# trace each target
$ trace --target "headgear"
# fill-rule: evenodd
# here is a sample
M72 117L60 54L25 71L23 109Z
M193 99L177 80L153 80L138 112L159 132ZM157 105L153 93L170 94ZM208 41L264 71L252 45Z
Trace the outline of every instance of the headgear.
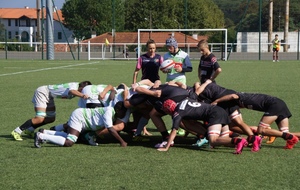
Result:
M174 112L177 105L176 102L170 99L169 99L165 101L164 101L163 105L163 109L167 110L168 112L173 113Z
M178 44L175 38L173 37L171 37L167 39L166 42L166 46L173 46L175 49L178 48Z

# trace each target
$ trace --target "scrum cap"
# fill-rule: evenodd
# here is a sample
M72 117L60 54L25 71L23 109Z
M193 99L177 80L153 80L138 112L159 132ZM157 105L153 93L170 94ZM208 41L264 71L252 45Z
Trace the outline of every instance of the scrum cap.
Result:
M173 37L171 37L167 39L166 42L166 46L173 46L175 49L178 48L178 44L175 38Z

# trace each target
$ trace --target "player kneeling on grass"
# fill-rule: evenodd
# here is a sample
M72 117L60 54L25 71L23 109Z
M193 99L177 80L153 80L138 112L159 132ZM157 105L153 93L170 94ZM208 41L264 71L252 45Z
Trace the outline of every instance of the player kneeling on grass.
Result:
M79 108L72 112L68 122L68 133L48 130L40 130L40 132L35 133L35 137L34 146L40 149L42 142L50 142L61 146L70 147L76 142L78 138L80 133L84 130L89 131L96 131L97 135L99 130L101 132L106 129L120 142L121 147L126 147L127 143L120 136L117 131L121 131L124 127L124 123L117 120L117 124L113 124L115 118L123 118L125 115L127 110L124 106L123 101L119 101L114 107L101 107L93 109L85 108Z
M235 150L234 154L241 154L244 147L247 146L247 139L237 137L231 138L229 136L230 131L229 130L228 124L230 121L226 112L222 108L205 103L201 103L188 98L177 104L171 99L166 100L163 104L163 110L167 113L172 116L172 131L168 140L167 145L163 148L157 149L160 151L167 151L169 148L171 143L176 136L177 131L180 125L181 119L190 120L199 120L206 121L207 123L208 134L209 138L209 142L211 146L220 146L222 145L227 146L231 146L235 145L236 150Z

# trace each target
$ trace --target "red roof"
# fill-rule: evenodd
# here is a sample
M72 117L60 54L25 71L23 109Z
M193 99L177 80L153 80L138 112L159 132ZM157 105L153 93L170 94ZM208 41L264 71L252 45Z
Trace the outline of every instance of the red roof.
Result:
M197 39L196 39L189 35L185 35L184 33L178 32L141 32L140 41L142 43L146 43L149 39L150 38L154 40L157 44L161 43L165 44L166 39L173 35L175 39L176 39L180 47L180 43L193 43L195 47L199 41L203 39L207 39L207 36L197 36ZM116 32L115 35L115 43L138 43L138 33L136 32ZM105 33L103 34L90 39L84 40L85 43L89 41L91 42L89 43L105 43L106 38L111 44L113 41L112 33Z
M5 19L18 19L21 17L25 16L31 19L37 19L37 9L35 8L30 8L24 7L26 8L0 8L0 18ZM61 10L57 10L57 14L56 12L53 12L53 19L59 21L58 17L59 15L59 17L61 21L64 20L62 16ZM44 18L46 18L46 11L44 8ZM58 12L58 16L57 15Z

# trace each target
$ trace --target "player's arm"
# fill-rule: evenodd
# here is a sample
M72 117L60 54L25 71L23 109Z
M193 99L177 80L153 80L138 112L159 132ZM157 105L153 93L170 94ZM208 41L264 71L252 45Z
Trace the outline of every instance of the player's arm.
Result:
M172 130L169 137L166 147L162 148L159 148L156 150L161 151L168 151L168 150L170 147L171 142L175 139L177 132L177 130L176 129L172 129Z
M239 96L236 94L228 94L230 95L226 95L222 97L217 99L213 102L210 104L215 105L216 105L221 102L228 101L236 99L239 99Z
M134 90L140 94L144 94L156 97L160 97L161 93L161 90L150 90L142 87L138 87Z
M144 85L150 86L150 87L154 85L155 84L148 79L144 79L140 81L132 84L132 88L135 88L139 86Z
M198 73L198 78L200 82L201 80L201 69L199 64Z
M199 85L201 84L198 82L195 83L195 93L198 95L202 93L208 84L212 83L212 80L208 80L210 79L206 80L203 84Z
M133 84L135 84L137 80L139 70L140 69L136 68L133 74Z
M128 146L127 145L127 144L118 133L114 128L114 125L113 127L109 127L108 129L109 133L113 136L119 141L121 146L124 147Z
M69 94L79 97L85 99L89 98L89 96L82 93L77 90L69 90Z
M133 83L134 85L137 81L138 73L142 66L142 59L140 56L137 61L136 67L133 75Z
M162 148L159 148L158 151L168 151L168 148L169 150L171 144L174 140L176 136L177 132L177 131L179 128L181 122L181 118L178 114L177 117L173 118L172 130L169 137L166 147Z
M185 89L187 88L187 86L181 82L175 81L170 81L166 84L173 86L175 86Z
M104 99L106 94L110 91L113 91L114 89L115 88L111 85L107 85L101 93L99 93L98 98L100 100Z
M189 56L186 56L184 60L184 63L185 67L182 67L182 71L180 72L192 72L193 68L192 69L192 64L190 60Z
M219 67L220 68L217 68L213 74L210 79L213 81L214 81L217 77L222 71L223 70Z

